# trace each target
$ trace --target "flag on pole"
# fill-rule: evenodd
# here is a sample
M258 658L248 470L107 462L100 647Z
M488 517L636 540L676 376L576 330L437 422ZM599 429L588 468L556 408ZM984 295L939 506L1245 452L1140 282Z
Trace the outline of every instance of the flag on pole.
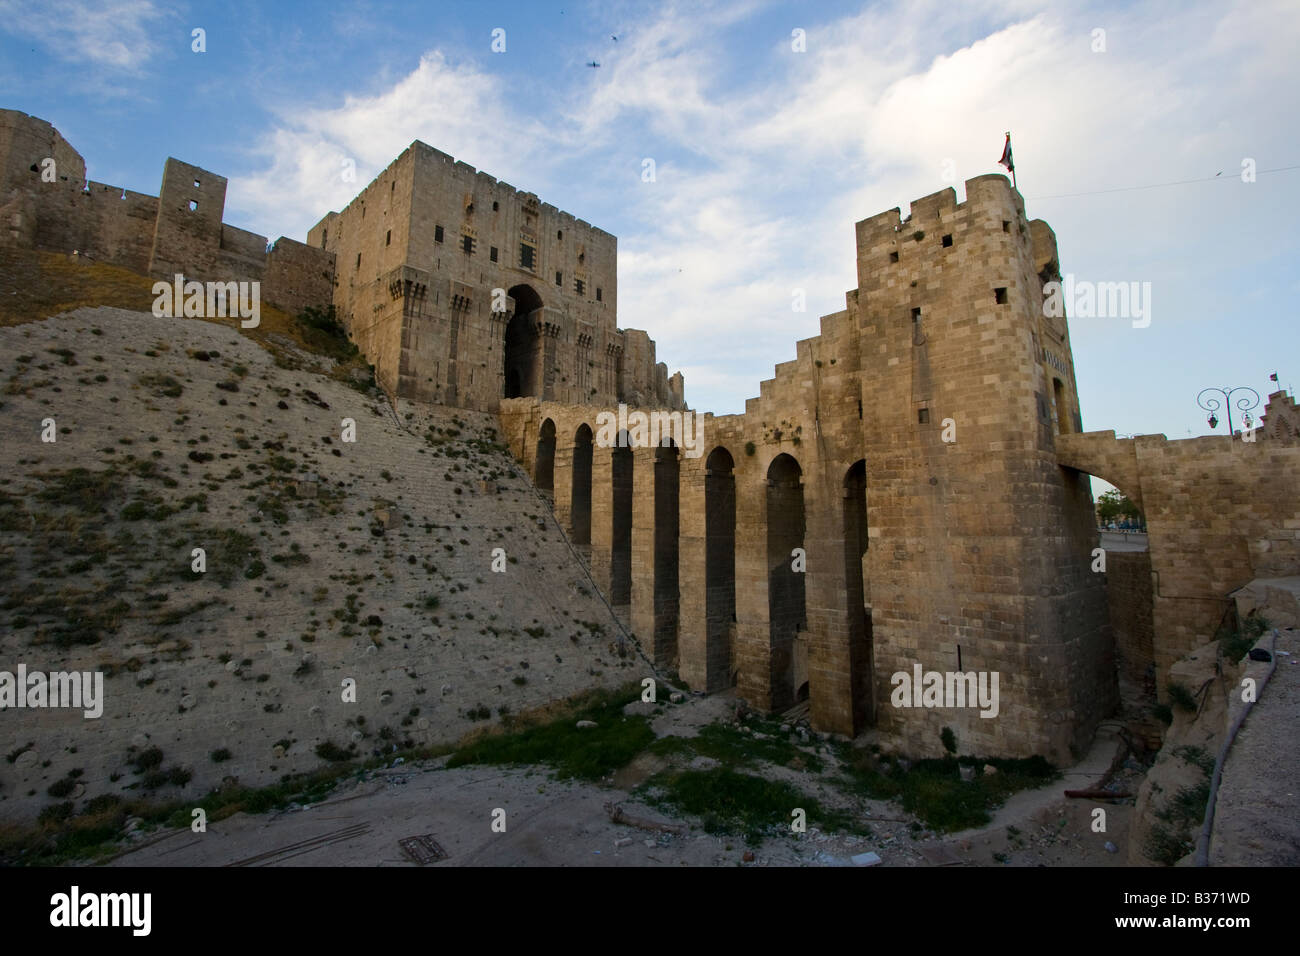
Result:
M1276 372L1269 375L1270 381L1277 382L1278 380L1278 376Z
M1002 155L998 162L1006 167L1013 177L1013 188L1015 185L1015 171L1009 130L1006 134L1006 138Z

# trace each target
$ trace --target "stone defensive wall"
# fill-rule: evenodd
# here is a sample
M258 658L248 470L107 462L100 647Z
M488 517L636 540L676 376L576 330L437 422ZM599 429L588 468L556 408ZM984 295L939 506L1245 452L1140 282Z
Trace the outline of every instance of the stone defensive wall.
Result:
M1043 316L1044 283L1059 276L1054 235L1045 223L1025 220L1022 201L1002 175L968 180L964 204L948 189L912 203L910 217L893 210L857 224L859 287L847 294L845 310L821 318L821 335L797 342L795 360L779 364L742 415L698 417L693 456L682 445L623 447L600 433L599 409L523 398L502 403L499 414L511 449L554 501L556 516L579 545L589 547L593 577L658 665L677 671L696 690L732 687L755 706L778 712L806 702L815 727L849 735L877 725L917 754L942 755L944 728L954 732L959 752L1071 760L1117 703L1116 670L1104 579L1089 568L1097 537L1087 479L1057 462L1058 437L1077 431L1080 418L1066 322ZM923 673L998 675L998 708L899 700L893 691L919 667Z
M14 110L0 110L0 244L75 255L159 278L171 278L177 273L198 281L261 281L261 299L291 312L329 305L333 295L334 255L282 236L270 245L265 237L223 223L227 178L171 157L166 161L159 195L154 197L86 179L85 161L50 123Z
M1058 462L1064 467L1103 478L1118 488L1143 511L1148 533L1152 607L1152 656L1162 697L1171 664L1213 638L1232 601L1229 594L1256 578L1278 578L1300 574L1300 445L1268 426L1268 418L1255 432L1168 441L1164 434L1117 439L1113 431L1067 435L1058 440ZM1271 408L1282 408L1285 396L1273 395Z

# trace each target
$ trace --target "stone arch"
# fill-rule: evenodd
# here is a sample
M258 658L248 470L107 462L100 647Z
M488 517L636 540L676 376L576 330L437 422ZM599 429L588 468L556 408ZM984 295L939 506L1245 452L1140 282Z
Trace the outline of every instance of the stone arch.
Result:
M514 314L506 328L504 348L504 398L544 397L544 338L537 333L536 323L543 305L541 297L530 285L520 284L511 288L507 293L515 302Z
M575 431L573 456L570 519L572 540L575 545L589 546L591 542L593 437L591 426L584 423Z
M1057 436L1055 447L1058 464L1067 470L1101 478L1122 491L1139 509L1143 510L1143 498L1136 453L1136 439L1117 439L1113 431L1074 433Z
M769 634L771 660L771 706L773 710L784 710L796 701L796 693L807 680L806 660L797 660L796 638L806 625L805 573L797 564L796 548L802 555L806 530L801 467L791 455L783 453L775 457L768 468L766 494Z
M670 437L655 449L654 476L654 582L653 589L655 632L655 658L675 667L678 662L679 568L679 486L680 452Z
M868 536L865 459L859 459L846 471L843 483L843 526L845 585L851 702L854 734L874 723L872 629L865 563L868 546Z
M610 575L610 603L615 606L626 606L630 604L632 572L631 557L632 533L633 474L633 454L630 444L630 436L625 429L618 433L615 446L611 451L611 491L612 497Z
M706 460L705 495L706 688L711 692L727 687L731 682L736 616L735 569L736 503L733 456L723 447L719 446L712 451Z
M1086 561L1091 575L1104 582L1110 629L1108 649L1119 672L1136 686L1154 692L1162 669L1156 655L1156 606L1158 595L1153 570L1162 564L1161 556L1150 552L1146 536L1100 530L1091 478L1102 479L1119 490L1145 515L1135 439L1116 439L1114 431L1060 434L1056 438L1056 457L1062 470L1066 494L1076 497L1079 506L1066 511L1074 519L1068 527L1071 538L1081 543L1081 559ZM1098 564L1098 548L1104 558L1104 574ZM1204 606L1213 602L1187 602L1180 598L1180 603Z
M534 478L537 489L550 492L554 492L554 468L556 441L556 427L552 419L547 418L542 423L537 444Z

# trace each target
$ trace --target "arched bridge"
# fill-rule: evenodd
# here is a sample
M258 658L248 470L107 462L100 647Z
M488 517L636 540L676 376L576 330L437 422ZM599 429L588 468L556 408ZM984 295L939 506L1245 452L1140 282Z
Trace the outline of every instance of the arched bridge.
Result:
M1135 439L1117 439L1114 430L1060 435L1056 437L1057 460L1060 465L1101 478L1115 486L1141 510L1143 505L1137 450L1138 443L1146 441L1165 442L1164 435L1142 436Z

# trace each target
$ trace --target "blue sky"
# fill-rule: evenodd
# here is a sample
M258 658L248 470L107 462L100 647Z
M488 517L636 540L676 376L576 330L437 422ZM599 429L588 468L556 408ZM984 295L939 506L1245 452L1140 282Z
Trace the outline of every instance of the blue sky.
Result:
M855 285L853 222L945 187L993 171L1009 128L1028 215L1049 221L1058 235L1062 269L1082 280L1151 282L1151 324L1142 329L1123 319L1070 320L1085 428L1185 437L1210 432L1195 395L1207 385L1250 385L1266 396L1274 370L1284 386L1300 382L1298 244L1300 165L1300 5L1290 2L1062 5L1036 2L768 3L471 2L162 4L147 0L0 2L0 104L48 119L80 150L94 179L155 195L169 154L229 177L226 221L267 235L300 238L327 210L340 208L411 141L418 138L619 236L620 326L645 328L658 343L658 358L686 374L688 402L700 411L738 412L759 386ZM206 53L191 51L195 27L206 30ZM791 311L794 289L806 290L807 312ZM655 159L656 182L642 182L642 160ZM491 51L495 28L505 29L506 52ZM356 183L339 175L344 159L356 162ZM806 31L806 51L791 49L794 29ZM1246 159L1255 163L1256 182L1241 182Z

